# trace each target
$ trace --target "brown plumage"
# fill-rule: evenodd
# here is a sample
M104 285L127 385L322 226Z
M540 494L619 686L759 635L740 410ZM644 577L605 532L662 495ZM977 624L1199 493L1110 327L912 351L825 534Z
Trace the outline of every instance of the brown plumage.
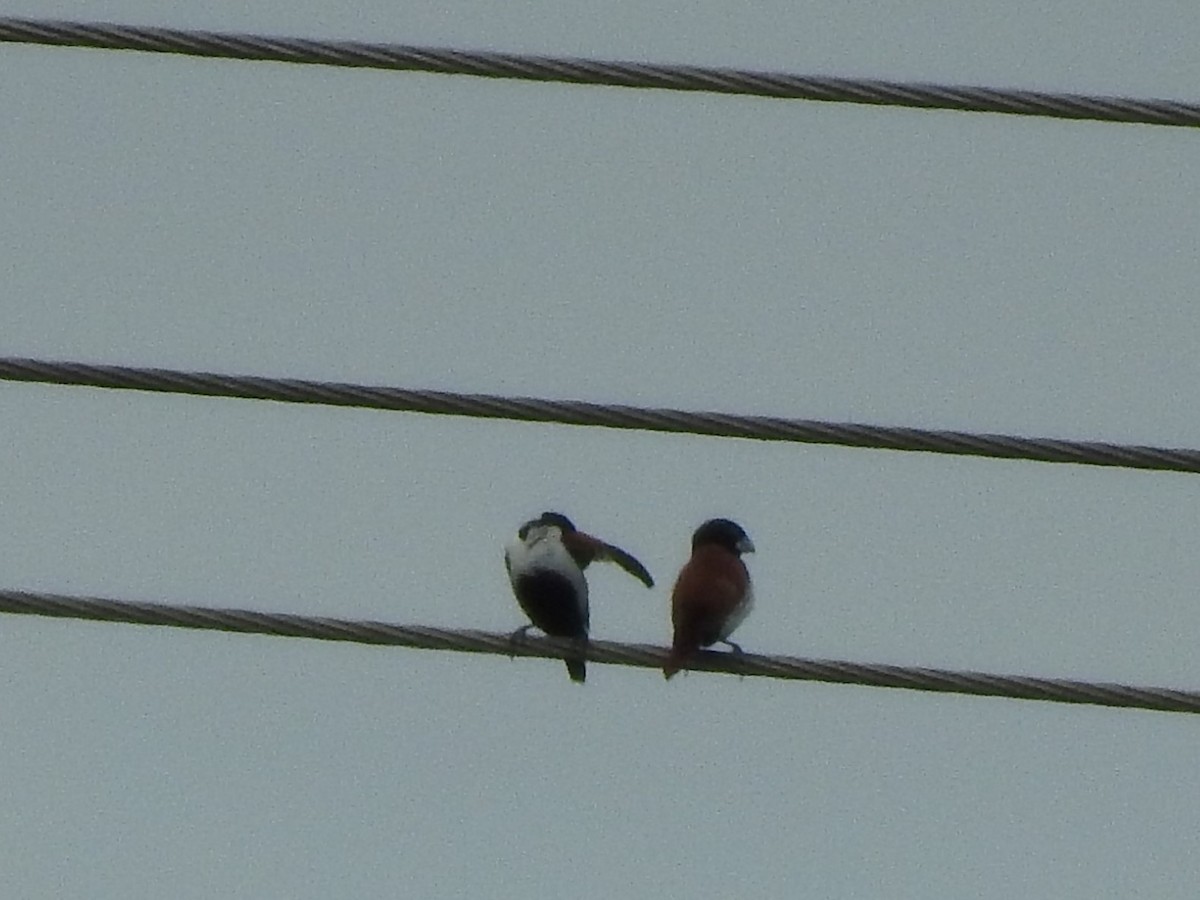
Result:
M651 588L654 584L653 578L641 563L633 556L620 548L605 542L589 534L577 530L564 532L562 536L563 545L581 569L585 569L592 561L612 562L642 582L646 587Z
M691 556L678 575L672 594L672 614L673 636L672 647L663 671L668 679L681 669L695 652L714 643L723 642L740 652L738 647L727 640L748 613L753 603L753 593L749 573L741 557L742 553L755 551L753 544L739 525L726 519L714 519L704 523L693 534Z

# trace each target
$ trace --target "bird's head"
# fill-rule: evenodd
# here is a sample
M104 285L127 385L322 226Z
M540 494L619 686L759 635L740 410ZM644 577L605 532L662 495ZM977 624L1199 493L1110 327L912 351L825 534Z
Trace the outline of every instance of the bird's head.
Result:
M754 544L744 530L735 522L721 517L705 521L694 533L692 539L692 550L705 545L717 545L738 556L755 551Z

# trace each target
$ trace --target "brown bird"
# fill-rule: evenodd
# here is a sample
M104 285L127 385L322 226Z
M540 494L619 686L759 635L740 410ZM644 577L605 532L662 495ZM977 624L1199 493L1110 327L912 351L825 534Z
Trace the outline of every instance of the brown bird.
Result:
M589 622L588 586L583 571L594 560L614 562L649 587L654 585L653 579L643 565L629 553L577 529L567 517L559 513L547 512L521 525L516 539L505 547L505 561L511 585L520 606L532 623L513 632L514 640L533 626L552 636L574 638L582 649L587 647ZM568 655L565 660L571 680L580 682L586 679L586 654L582 652Z
M749 573L741 557L742 553L754 552L754 545L741 527L730 520L717 518L707 521L697 528L692 537L692 555L679 573L672 594L673 643L663 673L668 679L685 666L689 658L699 649L719 642L727 644L737 653L742 650L727 639L750 612L753 602L753 592Z

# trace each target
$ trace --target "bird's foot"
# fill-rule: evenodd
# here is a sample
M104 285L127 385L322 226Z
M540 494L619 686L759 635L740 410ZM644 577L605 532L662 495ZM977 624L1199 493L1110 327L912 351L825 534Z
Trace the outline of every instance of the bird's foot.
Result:
M523 642L532 625L525 625L513 631L509 636L510 652L510 659L515 657L515 645L520 642Z
M721 642L730 648L730 655L736 658L741 657L745 655L743 649L737 644L731 641L723 640ZM745 678L744 673L738 673L739 680Z

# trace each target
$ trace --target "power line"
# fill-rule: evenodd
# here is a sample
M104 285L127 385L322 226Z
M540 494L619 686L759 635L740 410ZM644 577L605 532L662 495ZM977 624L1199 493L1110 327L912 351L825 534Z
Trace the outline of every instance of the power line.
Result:
M1193 473L1200 473L1200 450L1075 441L782 418L502 396L446 392L291 379L282 379L7 357L0 357L0 380L354 407L445 415L779 441Z
M706 92L823 101L1192 127L1200 126L1200 105L1173 101L816 76L748 70L484 52L393 44L312 40L279 36L141 27L112 24L0 17L0 42L131 50L199 56L411 71L536 81Z
M258 634L508 656L558 659L575 645L563 639L527 637L514 641L506 634L239 610L155 604L17 591L0 591L0 612ZM983 673L750 654L708 652L701 652L687 665L690 669L739 675L892 688L1200 714L1200 693L1148 687L988 674ZM591 640L586 651L589 662L660 670L667 657L667 647Z

